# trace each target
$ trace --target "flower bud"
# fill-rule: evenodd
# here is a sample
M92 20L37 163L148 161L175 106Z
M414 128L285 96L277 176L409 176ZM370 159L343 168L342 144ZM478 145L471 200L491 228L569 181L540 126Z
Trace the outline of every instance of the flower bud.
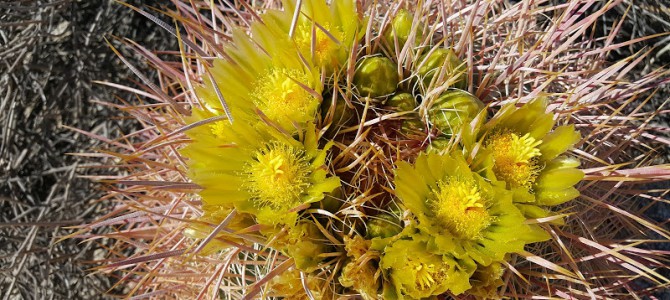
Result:
M342 192L341 188L337 188L332 191L324 195L324 199L322 201L316 202L312 204L312 208L323 209L330 212L335 213L339 210L345 201L344 199L345 197Z
M418 104L415 98L411 94L407 93L400 93L393 96L386 102L386 106L398 112L412 112L402 116L401 131L407 133L416 131L420 131L424 128L423 123L419 118L418 113L414 111Z
M367 222L368 236L370 238L380 237L381 238L386 238L394 236L402 231L402 227L398 218L388 214L380 214L371 219Z
M450 140L445 138L435 138L437 139L433 139L426 150L427 153L440 153L444 150L448 148L450 145Z
M386 105L395 108L398 112L412 111L416 108L417 104L416 99L411 94L407 93L399 93L391 97L386 103Z
M397 41L399 48L402 48L407 41L412 31L413 19L414 19L413 15L406 10L402 9L397 12L391 23L391 27L387 29L385 36L387 42L391 47L395 48L395 38ZM415 39L415 44L418 44L422 35L421 29L422 27L420 23L417 29L417 33Z
M354 77L354 83L358 90L361 96L377 97L390 94L394 92L399 82L399 77L397 71L397 65L387 58L381 57L369 57L363 59L358 65Z
M460 90L449 90L440 96L439 98L432 102L428 111L428 120L443 133L447 135L458 132L463 124L470 122L485 106L479 99L467 92Z
M418 73L425 86L429 86L434 77L439 77L442 69L442 68L446 68L441 82L436 82L434 86L438 86L447 81L452 77L458 77L453 86L457 88L465 89L467 85L466 78L466 66L450 48L440 48L430 53L430 52L422 56L417 62L422 65L418 68Z

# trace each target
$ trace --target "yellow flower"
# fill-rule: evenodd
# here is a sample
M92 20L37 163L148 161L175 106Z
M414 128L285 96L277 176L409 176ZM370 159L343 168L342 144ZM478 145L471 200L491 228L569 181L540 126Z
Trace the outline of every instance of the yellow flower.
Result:
M339 66L344 66L352 46L360 36L359 31L363 29L362 21L357 13L355 1L348 0L334 1L329 5L325 0L309 0L303 1L293 35L292 40L302 56L319 69L325 69L328 74ZM283 1L284 10L280 11L272 11L265 14L263 18L263 22L280 34L288 37L297 3L292 0Z
M542 167L539 162L540 151L537 147L543 141L537 141L527 133L521 137L517 134L512 132L503 130L495 133L487 140L485 147L491 151L493 158L493 170L498 179L505 181L510 188L514 188L523 187L530 190L540 172Z
M280 68L270 69L270 70L259 79L252 92L253 103L270 119L285 129L294 129L294 123L299 124L304 124L315 119L313 118L321 101L300 85L310 81L309 74L296 69Z
M487 209L487 200L482 195L478 184L472 180L463 179L456 177L452 177L445 180L442 180L437 183L437 189L433 190L432 198L429 203L434 207L436 215L439 219L451 232L460 237L468 239L472 239L481 238L481 232L489 226L490 226L493 220Z
M571 125L560 126L552 130L555 123L552 113L546 112L547 106L547 100L539 98L517 109L513 103L504 107L487 123L482 126L476 135L480 137L484 149L478 153L478 161L484 162L484 166L493 172L489 176L505 182L507 189L514 191L515 202L532 203L537 205L548 206L557 205L573 199L579 195L578 190L573 186L583 178L583 172L577 169L580 161L562 155L576 143L580 140L580 136Z
M414 165L402 161L398 165L395 180L397 196L405 207L416 217L417 227L420 231L430 236L429 243L431 251L443 254L450 253L459 258L470 258L482 265L488 265L494 261L502 261L507 253L522 251L525 244L547 239L544 234L538 233L524 223L525 218L512 201L511 193L505 190L501 183L488 181L476 173L472 172L461 154L442 155L431 153L419 155Z
M260 224L272 225L285 224L293 227L297 219L297 213L294 209L302 205L323 200L324 194L331 191L340 185L338 177L327 177L327 171L324 166L327 151L332 145L326 145L324 149L317 149L316 129L310 123L301 142L267 126L258 126L240 118L231 125L221 125L222 136L215 139L193 137L194 141L181 152L191 160L189 168L191 179L204 188L200 194L205 204L227 206L232 205L240 211L254 215Z
M307 57L311 57L313 62L316 66L327 67L331 67L339 65L343 48L341 44L345 37L344 33L340 28L332 26L328 22L318 27L314 23L312 26L302 23L299 27L296 32L295 42L303 55Z
M397 240L388 246L381 257L380 266L384 271L394 289L396 299L421 299L442 294L448 291L457 295L470 288L469 278L474 271L475 265L471 260L459 259L449 255L435 254L428 250L429 244L422 235L414 235L409 239L403 239Z

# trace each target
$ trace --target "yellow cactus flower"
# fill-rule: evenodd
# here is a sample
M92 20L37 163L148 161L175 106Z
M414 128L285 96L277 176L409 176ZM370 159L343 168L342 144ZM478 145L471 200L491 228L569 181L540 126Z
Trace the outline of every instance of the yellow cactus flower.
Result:
M488 140L486 147L491 150L494 162L493 171L499 179L505 181L510 188L524 187L530 190L542 167L537 159L541 154L540 150L536 147L543 141L537 141L527 133L521 137L514 133L507 131L501 131L493 134Z
M530 203L543 206L551 206L560 204L575 198L580 194L574 186L584 177L583 172L577 169L579 160L562 155L581 139L572 125L564 125L553 129L555 122L552 113L547 112L547 100L539 98L517 109L513 104L505 106L488 122L479 129L478 135L484 148L478 155L492 171L494 177L505 182L507 189L514 191L515 202Z
M296 133L303 130L307 122L314 119L321 101L320 95L323 89L319 70L310 65L305 64L296 46L290 40L288 36L262 23L254 23L251 28L255 35L251 38L239 30L233 30L234 46L224 47L226 58L212 60L212 66L208 68L212 80L205 80L201 86L196 87L196 92L203 103L203 108L194 110L194 122L213 116L221 116L229 112L232 116L233 120L238 117L246 117L253 123L258 123L261 119L257 114L257 109L269 120L290 133Z
M480 192L480 188L475 181L461 179L456 177L437 182L437 189L433 190L434 198L432 201L436 214L448 229L456 235L468 239L481 238L481 232L492 224L493 219L487 210L487 199L483 198Z
M316 66L331 67L338 65L341 58L340 57L343 52L344 48L340 46L345 37L344 33L340 28L331 26L328 22L320 27L315 25L301 24L296 31L295 41L302 54L307 57L311 57L313 62Z
M257 108L261 110L270 120L274 121L284 129L289 129L294 127L294 123L303 124L314 119L316 111L321 101L300 85L305 82L309 82L309 75L303 72L295 69L280 68L282 69L272 69L260 78L258 83L252 93L252 99Z
M356 10L355 1L348 0L342 1L334 1L329 6L325 1L313 0L303 1L294 29L292 40L299 50L301 55L306 58L319 69L325 69L328 74L339 66L346 66L346 61L352 46L360 37L359 33L363 28L363 21ZM264 23L284 35L289 36L296 6L296 1L283 1L284 10L280 11L272 11L265 14L263 18Z
M256 126L242 119L228 126L222 126L224 139L199 139L196 135L193 142L183 150L182 154L191 160L189 171L193 181L204 188L200 193L204 203L210 205L232 205L240 211L254 215L260 224L272 225L285 224L293 227L297 219L296 207L323 199L323 194L331 191L340 185L338 177L327 177L327 170L323 167L327 152L331 145L326 145L325 149L317 149L315 125L309 125L302 141L298 141L267 126L263 127Z
M494 261L502 261L507 253L522 251L525 244L540 241L546 239L546 235L539 233L524 223L525 218L512 201L512 194L504 189L501 183L488 181L476 173L472 172L461 154L442 155L431 153L419 155L414 165L402 161L398 165L395 180L397 196L417 220L417 229L430 236L429 244L434 252L444 254L449 253L461 258L470 258L482 265L488 265Z
M448 291L457 295L462 293L471 287L469 279L475 269L475 264L469 259L458 259L449 255L435 254L429 251L429 243L422 235L415 235L408 239L400 239L387 246L381 258L380 266L384 271L395 291L395 296L399 299L421 299L442 294Z

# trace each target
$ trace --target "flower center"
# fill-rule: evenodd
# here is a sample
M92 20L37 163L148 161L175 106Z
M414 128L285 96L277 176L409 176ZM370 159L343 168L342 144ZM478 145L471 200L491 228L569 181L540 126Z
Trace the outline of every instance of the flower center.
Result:
M248 179L245 185L245 187L255 199L259 205L267 204L275 208L281 208L288 209L299 203L302 195L309 185L309 164L305 161L303 151L278 143L272 143L263 149L259 150L253 155L254 159L246 165L244 172Z
M446 276L446 266L437 265L428 263L419 262L413 267L415 282L415 288L420 291L424 291L429 290L436 284L440 284L444 280Z
M214 123L209 125L210 130L212 134L214 134L217 138L221 138L221 139L225 138L225 126L228 125L223 122L216 122Z
M427 265L422 263L416 266L415 269L416 273L416 277L417 289L422 290L426 289L435 283L434 274L435 276L435 267L432 263Z
M501 132L493 135L486 144L487 148L492 151L494 163L493 170L497 178L506 182L509 188L514 188L523 187L530 190L541 170L537 160L541 153L537 147L543 141L537 141L528 134L522 136L509 132Z
M459 237L472 240L481 237L481 231L488 227L492 223L492 218L489 214L486 208L486 201L481 195L479 188L473 181L468 181L451 178L444 181L439 181L437 191L433 191L434 197L433 204L437 216L441 223L445 225L451 232Z
M316 64L320 66L332 65L337 64L337 52L341 46L328 35L329 34L340 42L342 42L344 35L342 31L336 28L331 28L330 24L319 24L329 33L327 34L321 28L314 26L314 35L312 29L312 23L300 25L298 28L295 41L299 48L304 53L308 53L312 54ZM314 41L314 48L312 48L312 41Z
M269 72L258 80L259 84L253 92L252 95L254 103L269 119L274 121L284 128L293 128L293 122L301 123L312 119L319 101L303 87L298 82L308 87L308 76L302 71L285 69L274 69Z

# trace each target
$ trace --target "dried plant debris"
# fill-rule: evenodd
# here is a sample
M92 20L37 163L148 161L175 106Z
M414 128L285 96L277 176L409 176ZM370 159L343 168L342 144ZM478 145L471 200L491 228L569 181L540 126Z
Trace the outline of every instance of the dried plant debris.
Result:
M86 1L1 1L0 9L0 299L99 299L115 280L107 276L86 275L86 262L94 259L96 249L103 249L106 241L80 242L70 240L56 242L72 231L64 228L84 222L105 211L106 204L98 202L101 186L77 175L99 173L79 157L68 154L99 147L99 143L70 128L75 128L110 137L130 131L136 123L122 118L118 112L92 102L96 99L108 99L114 95L109 89L95 84L92 80L104 80L132 84L127 78L131 74L110 50L104 39L112 34L138 40L151 49L174 48L176 44L152 22L113 1L104 0ZM132 96L116 92L122 99ZM152 6L159 2L142 1Z

